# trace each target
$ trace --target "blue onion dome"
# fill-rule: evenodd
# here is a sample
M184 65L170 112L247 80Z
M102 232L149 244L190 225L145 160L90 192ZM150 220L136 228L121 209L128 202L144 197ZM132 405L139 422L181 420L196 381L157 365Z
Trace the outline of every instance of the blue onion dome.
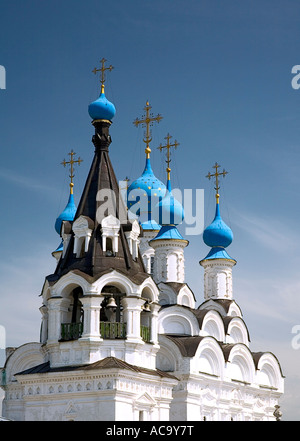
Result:
M225 223L222 219L220 213L219 202L216 205L216 210L215 217L212 223L204 230L203 235L203 239L204 243L210 247L219 247L224 248L228 247L231 243L233 239L233 235L232 231Z
M127 191L127 206L129 211L140 216L140 223L144 230L158 230L162 227L158 223L158 216L154 213L152 213L152 207L155 207L159 201L163 198L166 192L166 187L154 174L151 166L150 155L147 155L145 167L143 173L139 178L132 182ZM135 204L140 203L141 209L137 210Z
M172 193L171 182L168 178L167 185L167 189L165 197L160 201L158 205L159 211L159 223L162 225L177 225L181 224L184 218L184 211L183 207L174 197Z
M111 121L115 115L116 111L114 104L107 100L107 99L104 92L104 86L102 83L101 92L101 93L98 99L93 102L89 105L88 110L90 117L94 120L107 120Z
M175 240L179 240L187 242L182 236L178 230L175 225L163 225L160 230L156 236L153 240L167 240L171 239Z
M149 220L147 220L143 222L141 222L141 227L142 225L143 230L154 231L159 231L161 229L161 225L160 225L153 219Z
M62 223L64 221L73 221L77 210L77 207L75 206L73 193L71 191L68 202L65 208L61 214L60 214L56 220L55 225L55 229L56 231L60 236Z

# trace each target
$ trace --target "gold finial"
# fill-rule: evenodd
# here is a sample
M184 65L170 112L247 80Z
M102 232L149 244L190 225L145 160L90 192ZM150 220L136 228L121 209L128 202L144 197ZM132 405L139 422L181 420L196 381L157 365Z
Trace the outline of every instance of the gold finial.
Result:
M101 72L101 76L100 80L101 84L101 93L105 92L104 91L105 75L105 71L107 70L111 71L114 68L111 64L109 67L105 67L105 62L108 61L104 58L103 57L100 61L101 65L102 64L101 68L98 69L95 67L92 72L95 74L98 72Z
M216 162L214 166L212 167L216 170L214 174L211 174L210 171L206 177L210 180L213 177L215 177L215 181L216 199L218 205L219 203L219 193L218 191L220 187L218 177L221 176L225 177L225 176L228 172L223 169L223 172L219 173L217 169L221 166Z
M78 160L74 160L73 157L76 154L72 149L70 153L68 153L70 156L70 161L66 161L65 158L61 164L65 167L69 164L70 166L70 174L69 176L71 180L70 184L70 194L73 194L73 189L74 185L73 181L74 175L74 165L76 162L79 166L82 161L83 161L79 156Z
M144 128L146 125L146 131L145 136L143 140L146 144L146 148L145 151L147 159L150 158L151 148L150 150L149 143L152 141L150 127L153 123L153 122L157 122L159 123L162 119L163 117L159 114L155 117L151 114L149 112L152 107L150 105L148 101L147 100L145 108L144 109L146 113L141 119L136 118L136 119L133 123L137 128L139 124L144 124Z
M180 144L175 140L176 141L172 144L170 144L170 139L173 137L168 133L166 137L164 138L167 140L167 144L164 146L163 147L161 143L160 146L158 148L161 152L165 147L167 150L167 161L166 159L167 166L167 170L166 168L168 178L166 179L170 180L170 174L171 170L170 165L171 160L170 157L170 151L171 147L174 147L176 149Z

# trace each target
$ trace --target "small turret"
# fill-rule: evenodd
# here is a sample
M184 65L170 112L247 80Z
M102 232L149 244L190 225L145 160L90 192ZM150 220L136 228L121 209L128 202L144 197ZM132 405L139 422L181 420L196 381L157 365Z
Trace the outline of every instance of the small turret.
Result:
M224 177L227 173L224 169L222 173L218 172L219 164L215 164L216 173L206 175L209 179L215 176L216 204L216 210L214 220L203 232L203 240L206 245L212 248L204 259L200 261L200 265L204 267L204 295L205 299L213 298L214 299L232 299L232 267L236 264L236 260L232 259L228 254L226 249L231 243L233 239L233 235L232 231L221 218L219 199L219 175Z
M160 231L149 243L155 250L154 269L153 276L156 283L163 282L172 282L183 283L185 274L184 263L184 248L190 243L182 237L176 226L182 223L184 216L184 211L182 206L174 197L172 193L171 181L170 172L171 174L170 161L170 148L173 147L177 148L178 143L170 144L171 135L167 135L167 146L160 145L160 150L167 148L167 186L166 184L167 191L165 197L158 203L159 218L159 222L162 226Z

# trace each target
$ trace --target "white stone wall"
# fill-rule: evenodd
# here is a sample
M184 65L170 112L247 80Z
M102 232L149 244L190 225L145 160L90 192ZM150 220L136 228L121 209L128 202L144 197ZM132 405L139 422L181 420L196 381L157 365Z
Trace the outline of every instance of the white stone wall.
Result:
M217 299L233 299L232 286L232 268L235 264L235 262L230 260L224 259L209 259L201 261L201 264L204 268L204 296L205 300L210 298Z
M28 421L118 421L122 420L131 421L139 421L141 411L145 420L169 420L169 406L172 399L172 388L178 381L169 379L162 379L158 376L115 369L103 371L99 370L85 372L87 371L59 372L46 374L24 375L18 376L18 388L11 384L7 388L7 394L5 410L5 416L13 420Z

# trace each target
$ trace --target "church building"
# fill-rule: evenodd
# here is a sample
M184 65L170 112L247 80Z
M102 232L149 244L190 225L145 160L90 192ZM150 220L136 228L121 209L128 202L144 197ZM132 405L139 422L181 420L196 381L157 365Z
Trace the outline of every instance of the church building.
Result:
M196 307L196 298L185 279L185 253L190 242L179 232L178 226L184 221L184 208L174 196L171 183L170 151L178 145L176 140L172 145L170 134L166 138L166 144L159 147L167 152L167 166L165 183L156 178L151 165L151 125L160 122L162 115L152 116L150 103L146 103L144 116L133 123L145 127L145 167L140 177L133 181L123 196L109 154L111 139L110 131L116 108L105 96L105 71L110 70L101 59L101 69L101 91L99 98L90 104L88 110L94 130L92 140L94 155L79 203L75 206L73 191L73 165L82 161L74 159L75 152L70 152L70 161L63 163L71 167L70 195L65 209L54 223L59 237L59 245L52 254L57 261L54 272L46 277L41 293L41 329L39 342L29 342L17 348L8 348L6 361L2 373L2 387L5 392L3 403L3 417L17 421L226 421L274 420L284 388L284 378L277 357L270 352L251 352L249 332L233 292L232 277L236 260L226 252L233 239L233 233L221 218L219 178L227 173L219 171L219 163L214 165L215 172L207 177L215 180L216 200L213 222L203 231L203 241L208 246L207 256L200 256L199 278L204 271L204 300ZM194 236L194 240L201 241L201 236Z

